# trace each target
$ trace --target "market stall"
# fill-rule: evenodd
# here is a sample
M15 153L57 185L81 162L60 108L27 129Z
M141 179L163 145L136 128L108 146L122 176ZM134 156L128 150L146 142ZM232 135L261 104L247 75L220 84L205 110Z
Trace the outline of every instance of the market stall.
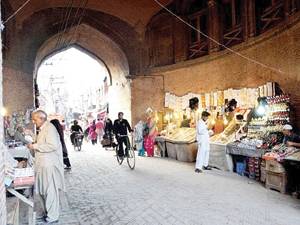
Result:
M227 150L227 144L240 139L245 134L244 128L250 121L252 109L257 105L257 98L271 95L275 95L277 85L274 83L270 82L262 86L255 88L231 89L200 94L190 93L180 97L170 93L166 93L165 98L165 102L166 112L163 118L167 121L166 125L163 129L167 135L173 132L170 125L173 125L177 129L187 126L195 129L196 123L199 119L200 112L204 110L210 112L211 116L210 120L208 122L208 127L214 131L215 135L211 137L210 160L210 165L219 169L232 171L231 155ZM166 147L168 153L171 153L170 157L177 158L175 143L183 142L182 141L180 136L176 138L171 138L172 143L166 144L163 139L159 138L157 140L158 146L163 153ZM199 107L198 111L192 111L189 107L189 100L196 97L199 99Z
M19 220L20 218L19 214L20 206L20 201L24 202L28 209L28 225L34 225L35 223L34 201L33 199L34 177L34 172L33 168L27 163L23 161L19 162L13 158L8 149L7 149L5 153L5 177L4 181L7 192L16 198L14 206L14 210L10 211L8 214L8 219L11 224L16 225L20 224Z
M295 151L291 152L281 145L283 138L282 130L284 125L292 122L289 96L282 93L279 87L276 83L270 82L256 88L231 89L201 94L189 93L181 97L170 93L166 93L165 98L166 113L162 117L164 121L161 123L166 125L162 127L161 136L157 137L156 142L163 156L167 156L182 161L194 162L197 152L197 145L195 141L195 127L200 115L201 111L206 111L210 112L211 116L208 122L208 128L214 131L214 135L210 139L210 152L209 165L218 169L235 172L266 183L266 187L284 192L284 188L287 182L285 171L275 170L281 167L281 160L290 161L291 154L296 154ZM198 111L194 111L189 108L189 100L196 97L199 99L199 107ZM265 159L268 154L272 154L275 151L280 152L279 156L280 160L276 161L278 164Z
M283 138L282 131L284 124L290 123L289 108L289 97L286 95L281 95L279 96L272 96L263 98L259 98L258 104L252 113L250 122L247 125L247 131L245 136L241 139L227 144L226 150L227 154L232 155L234 163L234 171L236 171L237 165L242 162L245 164L244 169L246 173L247 168L249 169L247 162L253 160L260 161L266 152L272 151L272 147L277 144L281 143Z
M6 143L8 147L8 153L15 159L20 161L24 160L29 166L33 166L34 160L34 159L29 149L20 142L11 141Z
M33 163L34 165L34 159L30 151L26 146L26 144L32 142L32 133L30 129L26 129L30 122L30 114L31 110L27 110L26 112L18 111L20 112L15 112L10 116L5 116L4 120L5 146L5 177L4 181L6 190L14 199L12 207L8 213L8 217L7 219L9 224L20 225L20 217L19 213L20 207L20 202L23 202L28 208L28 225L35 225L35 217L33 196L34 176Z
M156 142L158 142L159 148L164 152L171 158L176 159L180 161L187 162L194 162L196 158L197 151L196 134L196 130L193 128L179 128L177 129L176 129L164 136L159 136L156 138Z

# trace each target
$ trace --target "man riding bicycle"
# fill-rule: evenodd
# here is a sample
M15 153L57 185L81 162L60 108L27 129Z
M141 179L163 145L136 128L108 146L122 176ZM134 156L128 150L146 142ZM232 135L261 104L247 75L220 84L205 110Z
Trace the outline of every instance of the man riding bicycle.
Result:
M77 134L82 134L83 132L83 131L80 125L78 125L78 121L76 120L73 121L74 125L71 126L71 134L70 136L71 142L74 146L75 142L76 133Z
M115 135L119 146L118 153L119 157L124 157L124 152L123 145L124 143L126 147L125 150L125 156L128 156L128 149L130 148L130 144L128 136L127 129L129 132L133 132L133 131L130 126L130 125L126 119L123 119L124 114L123 112L119 112L118 115L118 119L114 121L114 125L113 126Z

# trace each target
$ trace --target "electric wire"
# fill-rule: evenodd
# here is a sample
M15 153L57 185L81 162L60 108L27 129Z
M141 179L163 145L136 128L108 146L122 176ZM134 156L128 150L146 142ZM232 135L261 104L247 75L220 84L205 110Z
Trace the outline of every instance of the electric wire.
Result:
M81 0L79 7L78 7L72 23L70 27L70 29L73 28L73 33L72 33L70 38L68 42L66 38L66 40L62 45L62 46L66 46L67 49L73 42L76 36L79 25L80 25L83 18L85 14L86 7L88 2L88 0ZM81 11L80 15L78 16L79 10L80 11ZM77 24L76 21L77 17L78 17L78 19ZM76 26L75 27L75 22L76 24Z
M8 22L20 12L31 0L27 0L24 4L13 13L11 13L13 14L9 16L2 24L3 25L4 25Z
M74 2L74 0L69 0L68 3L66 11L61 24L61 28L59 30L59 35L55 48L59 47L61 44L63 40L63 36L65 31L66 31L66 26L67 26L70 13L71 13Z

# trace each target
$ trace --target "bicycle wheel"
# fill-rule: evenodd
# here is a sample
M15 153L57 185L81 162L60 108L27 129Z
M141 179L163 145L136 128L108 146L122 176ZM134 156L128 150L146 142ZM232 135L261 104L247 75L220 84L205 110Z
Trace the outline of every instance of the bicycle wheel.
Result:
M127 165L128 163L129 168L133 170L135 167L135 153L133 148L130 148L128 152L127 161Z
M118 146L115 147L116 157L119 164L120 165L123 163L124 157L120 157L118 153Z
M74 143L73 147L74 145L74 149L76 152L77 148L77 142L75 138Z
M81 149L80 141L76 138L75 137L74 144L74 150L80 151Z
M79 152L80 150L81 152L81 146L83 145L79 144L77 147Z

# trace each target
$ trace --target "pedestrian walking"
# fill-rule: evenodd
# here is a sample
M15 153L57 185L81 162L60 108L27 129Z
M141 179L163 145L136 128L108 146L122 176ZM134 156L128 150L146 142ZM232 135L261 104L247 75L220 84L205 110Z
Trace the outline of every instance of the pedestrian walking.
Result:
M94 119L92 123L89 127L89 138L90 138L93 145L97 144L97 135L98 137L96 130L96 122Z
M64 134L63 127L57 119L54 119L50 121L55 127L57 131L59 134L60 141L62 146L63 156L63 161L66 170L70 170L71 168L71 164L68 156L68 152L64 139Z

